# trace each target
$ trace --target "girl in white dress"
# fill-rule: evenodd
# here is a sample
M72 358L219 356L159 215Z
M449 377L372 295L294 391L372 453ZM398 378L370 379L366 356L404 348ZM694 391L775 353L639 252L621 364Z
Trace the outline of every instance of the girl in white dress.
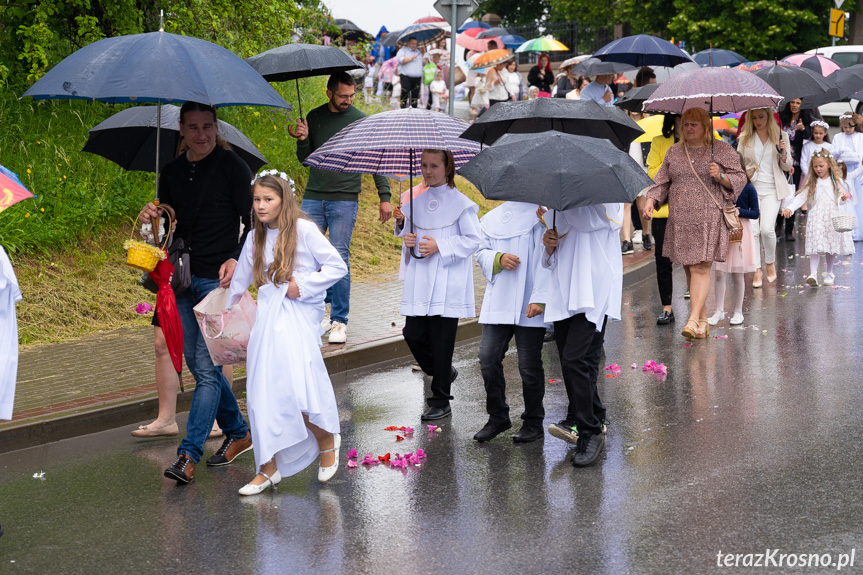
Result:
M805 203L809 208L805 236L805 253L810 256L810 274L806 281L812 287L818 286L818 269L822 256L827 268L822 275L824 285L833 285L835 280L833 269L835 257L855 253L855 247L850 232L839 233L833 229L832 217L840 213L839 205L844 204L851 197L841 176L841 171L829 152L820 151L813 154L809 171L811 175L795 196L787 202L782 214L786 218Z
M258 308L248 347L247 403L256 462L259 472L251 482L238 491L243 495L253 495L279 483L282 477L299 473L321 455L318 479L324 483L337 471L340 442L340 427L335 396L320 350L325 291L347 273L347 267L336 250L316 226L301 212L286 175L271 171L261 173L253 182L253 229L247 237L231 283L228 307L237 303L251 282L258 287Z
M16 303L23 298L11 263L4 249L0 245L0 420L11 420L16 383L18 360L18 337L16 313Z
M841 160L846 166L848 174L846 180L847 190L854 199L857 217L855 228L852 233L852 241L863 241L863 202L857 201L863 191L863 151L863 115L846 113L840 116L840 127L842 132L833 137L833 155L836 160Z
M816 120L810 123L810 139L804 141L802 148L800 161L801 177L800 181L803 182L807 177L812 154L819 150L823 149L833 153L833 148L828 133L829 125L825 122L820 120Z

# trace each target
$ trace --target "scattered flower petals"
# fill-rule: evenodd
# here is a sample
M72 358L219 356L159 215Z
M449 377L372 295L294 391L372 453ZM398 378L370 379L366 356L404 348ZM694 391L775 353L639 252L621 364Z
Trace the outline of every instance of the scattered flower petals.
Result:
M347 468L356 468L358 467L358 463L357 462L353 460L349 460L346 465Z
M347 454L347 458L350 459L356 459L358 456L357 450L355 448L351 448L348 452Z
M427 425L429 433L435 433L441 430L442 428L438 426L434 425Z
M614 373L620 373L621 369L620 365L615 363L616 364L610 364L603 369L612 371Z
M153 307L150 303L143 302L136 305L135 309L136 313L143 315L152 311Z
M390 461L391 455L390 453L386 453L386 454L382 456L378 456L378 460L381 462L385 463L389 463Z
M604 375L608 378L613 378L616 376L613 374L606 374Z
M405 439L404 437L400 435L396 435L396 440L397 442L402 441Z
M399 427L395 426L389 426L383 429L386 431L396 431L400 429Z
M637 369L637 364L635 363L634 362L631 366L632 369Z
M729 336L725 335L717 335L713 337L716 339L725 339Z
M39 471L41 472L35 473L33 474L33 478L38 479L44 479L45 477L45 472L43 471Z
M558 379L549 379L548 382L551 383L557 383L561 381Z
M373 453L367 453L361 463L364 465L376 465L380 463L381 462L377 459L376 459Z
M404 427L402 430L405 436L411 435L414 433L414 429L410 427Z
M420 463L420 457L419 457L415 454L410 454L409 458L408 456L407 458L409 463L415 465L419 465Z
M693 344L691 343L684 343L683 346L686 347L692 347Z
M390 468L406 468L409 462L404 458L397 455L396 459L392 460L390 463Z
M664 363L658 363L653 360L651 360L644 364L643 369L644 372L650 372L654 373L658 375L667 375L667 368Z

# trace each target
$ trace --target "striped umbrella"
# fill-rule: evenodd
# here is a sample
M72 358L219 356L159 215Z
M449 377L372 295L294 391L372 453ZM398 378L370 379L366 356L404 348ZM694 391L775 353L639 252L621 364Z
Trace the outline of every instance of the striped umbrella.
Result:
M481 21L469 21L462 25L457 31L458 33L462 33L468 30L476 28L483 29L488 29L492 27L488 24Z
M729 68L705 67L676 75L662 84L644 104L644 112L660 112L682 114L685 110L698 107L707 110L710 114L736 112L758 108L774 107L782 100L781 96L763 80L754 74Z
M490 68L507 61L513 58L513 53L506 49L495 49L482 54L473 61L470 68L472 70L485 69Z
M0 212L1 212L14 204L25 199L35 197L32 193L25 188L15 173L0 165Z
M783 59L793 65L810 69L826 77L842 67L837 61L819 54L793 54Z
M397 46L401 47L406 45L411 37L416 38L418 47L434 46L441 40L446 38L446 32L440 26L430 23L412 25L404 29L399 36Z
M546 36L527 41L516 49L517 53L526 52L568 51L569 49L563 44L555 39L551 36Z
M409 173L413 189L413 175L420 172L421 151L425 149L450 150L453 154L456 168L461 167L480 151L479 143L458 137L470 126L467 122L442 113L421 109L408 108L366 116L352 123L340 131L306 159L304 164L312 167L340 172L379 174L398 174ZM413 214L411 214L411 231L413 231Z

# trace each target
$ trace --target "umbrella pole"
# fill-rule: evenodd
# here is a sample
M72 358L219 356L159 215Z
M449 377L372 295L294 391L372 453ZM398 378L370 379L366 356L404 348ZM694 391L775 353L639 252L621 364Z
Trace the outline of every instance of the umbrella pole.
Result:
M159 189L160 147L161 125L161 99L159 99L157 103L157 122L156 145L155 176L156 175L154 203L157 207L160 203L159 198ZM156 228L155 235L158 240L158 228Z
M415 233L414 223L413 200L413 177L414 155L414 148L409 148L410 158L409 186L410 196L410 218L411 222L410 229L410 233ZM420 256L416 254L415 247L411 247L410 252L411 256L417 259L422 259L426 256Z
M297 94L298 98L298 105L300 116L299 115L299 120L303 120L303 114L301 100L298 78L295 78Z

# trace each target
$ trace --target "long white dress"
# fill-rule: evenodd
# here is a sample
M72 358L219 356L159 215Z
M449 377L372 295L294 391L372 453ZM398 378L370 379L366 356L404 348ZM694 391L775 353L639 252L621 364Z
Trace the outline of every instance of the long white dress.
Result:
M23 298L10 261L4 249L0 245L0 420L11 420L17 376L18 356L18 334L15 304Z
M445 185L430 188L401 209L405 217L404 225L396 228L396 235L402 237L410 231L412 202L417 246L414 250L419 256L419 244L423 242L423 235L435 238L439 252L421 259L413 258L408 249L403 245L399 276L404 281L400 314L406 316L439 316L453 318L470 318L476 316L476 308L471 257L480 244L480 228L477 216L478 206L455 188Z
M479 324L516 325L526 327L545 327L542 315L528 319L525 314L530 303L546 304L546 292L551 276L550 270L542 267L542 255L545 248L541 243L545 227L536 215L537 206L520 202L506 202L487 213L480 221L483 242L475 254L475 258L488 282L483 299L479 320ZM521 263L512 271L504 270L494 274L494 264L498 252L516 255Z
M269 282L258 289L258 308L248 347L247 403L256 463L258 467L274 458L282 476L289 476L299 472L315 461L319 453L317 441L305 426L302 415L307 413L311 423L331 433L339 433L340 427L336 399L320 350L322 329L320 323L323 318L326 289L334 284L348 272L342 258L314 223L300 218L297 222L298 241L293 274L302 295L296 299L286 297L288 284L275 285ZM248 235L232 279L228 306L236 304L253 280L254 230ZM264 270L272 261L278 230L267 229Z
M823 254L846 255L855 253L855 246L850 232L839 233L834 230L832 217L840 213L831 178L822 179L817 182L814 199L809 202L807 188L802 189L788 202L787 209L794 211L806 203L808 207L805 237L805 254L810 255ZM840 193L845 190L845 183L841 179L837 182ZM845 201L839 200L839 206L845 206Z
M851 232L853 241L863 241L863 162L863 133L856 132L850 136L840 133L833 137L833 155L844 162L848 171L846 181L848 189L852 196L852 201L856 214L856 220L855 229Z
M817 151L822 149L832 153L833 151L833 144L826 142L822 142L821 144L817 144L809 140L805 140L802 147L800 163L801 177L800 181L802 186L804 181L807 177L812 155Z
M581 313L600 331L605 317L618 322L621 317L623 266L618 234L622 224L623 204L615 203L581 207L556 213L556 226L560 238L557 251L543 257L543 266L552 270L551 282L547 294L544 321L549 322L559 321Z

